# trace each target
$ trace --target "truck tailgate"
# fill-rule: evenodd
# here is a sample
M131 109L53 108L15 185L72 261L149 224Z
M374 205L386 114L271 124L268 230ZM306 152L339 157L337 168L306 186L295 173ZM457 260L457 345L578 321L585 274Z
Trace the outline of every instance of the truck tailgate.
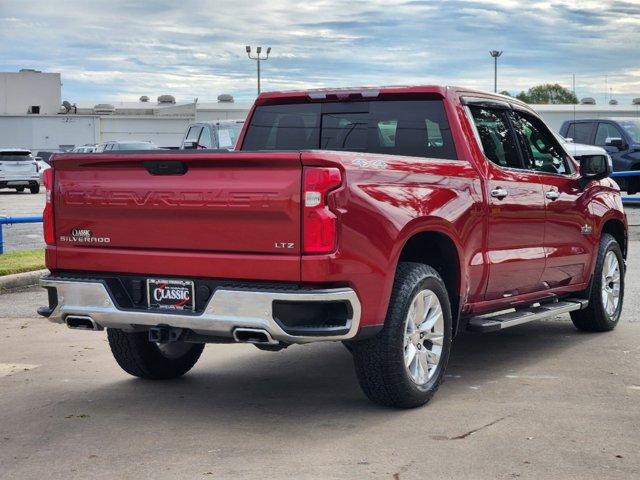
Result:
M54 159L55 178L54 201L56 242L59 247L90 249L115 249L209 253L233 253L299 256L301 167L299 153L287 153L173 153L60 155Z

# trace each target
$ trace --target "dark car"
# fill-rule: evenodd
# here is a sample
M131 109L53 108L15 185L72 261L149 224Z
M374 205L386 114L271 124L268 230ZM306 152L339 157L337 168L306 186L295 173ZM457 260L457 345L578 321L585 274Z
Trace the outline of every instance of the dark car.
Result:
M640 170L640 119L620 117L616 118L577 120L564 121L559 133L566 138L571 138L574 142L599 146L605 149L612 158L614 171ZM621 188L632 194L640 191L640 177L616 178Z
M234 150L238 138L244 122L243 120L228 120L226 121L220 121L202 122L190 124L187 129L183 140L180 149L211 149Z

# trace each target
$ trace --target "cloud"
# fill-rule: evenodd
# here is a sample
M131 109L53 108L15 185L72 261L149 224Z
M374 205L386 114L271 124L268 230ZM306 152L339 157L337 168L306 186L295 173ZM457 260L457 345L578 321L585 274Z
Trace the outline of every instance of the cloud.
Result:
M608 74L608 84L621 100L638 95L637 60L640 56L640 5L622 1L575 1L461 0L443 2L378 0L344 2L325 0L302 3L291 0L273 0L269 2L186 0L179 2L167 1L99 0L93 1L1 0L0 11L0 70L12 71L27 67L63 73L63 96L73 101L133 100L142 95L174 94L179 100L213 101L221 93L232 93L240 100L252 100L255 94L255 63L246 59L245 44L272 46L272 57L262 65L264 90L331 86L445 83L492 90L493 66L488 50L504 50L499 69L499 88L517 92L538 83L551 82L571 86L572 74L577 74L578 96L596 96L604 91L604 75Z

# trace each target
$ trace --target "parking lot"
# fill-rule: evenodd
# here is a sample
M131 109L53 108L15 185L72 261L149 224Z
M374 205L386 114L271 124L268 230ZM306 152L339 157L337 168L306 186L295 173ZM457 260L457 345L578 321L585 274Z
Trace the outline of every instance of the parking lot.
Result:
M37 478L268 478L290 476L297 478L532 478L636 478L640 469L640 324L635 314L640 308L640 244L636 228L632 228L625 305L620 327L608 334L580 334L566 317L523 325L497 334L463 334L456 340L445 383L428 407L407 411L388 410L371 404L358 389L350 355L341 344L294 346L280 353L263 352L245 345L209 345L194 370L179 381L149 382L131 378L116 366L103 333L72 331L37 317L34 309L47 301L39 287L0 296L0 426L0 478L14 479ZM36 214L44 197L25 195L2 196L2 214L10 208L22 208L20 214ZM636 224L637 211L628 208L630 223Z
M41 215L44 207L45 199L44 189L38 194L32 194L27 191L26 192L18 193L13 190L0 190L0 217L5 216L26 216ZM19 224L4 227L4 247L5 251L35 248L43 246L42 231L42 223L30 223L28 224Z

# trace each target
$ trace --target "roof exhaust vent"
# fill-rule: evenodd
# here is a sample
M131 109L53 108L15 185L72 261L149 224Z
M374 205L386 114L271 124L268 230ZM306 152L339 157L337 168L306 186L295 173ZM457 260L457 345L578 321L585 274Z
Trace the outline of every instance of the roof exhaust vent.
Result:
M157 98L157 102L160 104L175 104L176 100L174 96L172 95L168 95L164 94L166 95L161 95Z
M612 99L609 101L609 105L618 105L618 100L614 99Z
M582 98L580 102L583 105L596 105L596 102L594 98L590 97L584 97L586 98Z
M218 95L217 99L218 103L234 103L234 98L232 95L228 94L220 94L222 95Z
M93 107L94 114L106 115L109 115L115 113L115 106L111 104L98 104Z
M635 97L632 101L632 105L640 105L640 97L636 98Z
M140 102L145 103L149 102L150 98L148 96L144 95L139 98L139 100Z

